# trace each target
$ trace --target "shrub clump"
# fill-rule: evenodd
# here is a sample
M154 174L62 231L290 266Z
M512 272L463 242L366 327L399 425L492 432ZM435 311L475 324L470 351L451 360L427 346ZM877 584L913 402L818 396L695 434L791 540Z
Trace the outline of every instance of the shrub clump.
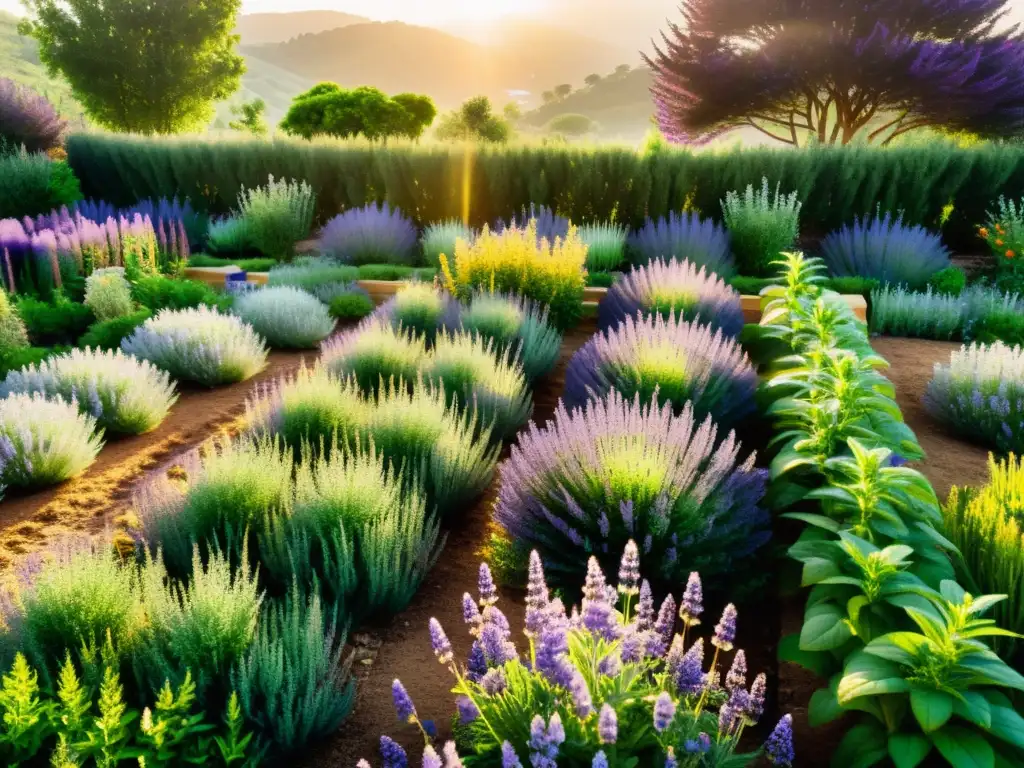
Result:
M6 354L14 350L25 348L29 346L27 331L24 323L12 304L6 291L0 286L0 353Z
M449 257L454 255L457 240L472 242L474 235L473 230L458 220L452 219L430 225L425 228L421 241L421 246L425 264L436 269L440 267L440 256L443 254Z
M289 264L277 265L268 272L268 279L270 287L289 286L300 288L314 295L325 302L337 285L346 286L358 278L358 270L350 266L340 264L325 258L304 258Z
M333 332L335 323L326 306L313 296L297 288L282 286L253 291L240 295L234 303L233 312L240 317L269 343L272 348L290 348L307 349L315 347Z
M610 272L618 269L624 264L626 257L627 232L625 228L619 225L607 223L581 226L578 231L580 239L587 247L587 255L586 266L588 272Z
M80 412L77 404L56 400L48 400L41 394L14 393L0 399L0 485L22 488L38 488L62 482L83 473L95 460L103 444L101 436L97 431L95 418Z
M363 289L354 285L349 289L338 293L330 298L328 307L331 316L342 322L362 319L372 314L375 309L375 305L369 294Z
M395 295L377 309L377 316L401 328L423 337L430 344L440 329L457 325L460 307L448 294L427 283L414 282L405 284Z
M698 267L705 267L707 271L728 279L734 273L735 267L730 250L730 237L724 228L710 219L703 219L694 212L684 213L672 213L666 218L649 221L629 238L629 246L634 264L641 266L660 260L669 261L673 260L688 261Z
M442 271L447 289L452 295L467 300L477 289L516 293L547 307L553 324L563 330L571 326L582 316L584 291L586 286L586 246L571 227L565 238L552 241L538 237L536 225L532 220L526 229L509 228L497 235L486 228L471 244L460 240L457 244L454 257L442 259Z
M924 288L935 274L950 267L950 254L943 244L940 235L918 226L908 226L903 223L901 214L895 218L889 213L868 219L856 219L854 223L829 234L822 243L823 258L833 276L876 278L883 284L904 285L913 289Z
M204 305L213 306L217 305L219 297L215 291L204 283L196 280L174 279L159 275L145 275L134 281L131 287L132 298L141 306L153 312L158 312L163 309L188 309Z
M424 340L379 318L372 316L357 327L330 339L323 346L320 360L325 368L337 378L344 379L353 376L363 392L372 392L392 378L411 384L416 381L420 367L427 355Z
M296 243L307 238L310 233L315 207L315 195L308 183L284 180L276 181L271 174L267 186L244 190L239 195L239 214L244 220L249 242L264 255L280 260L290 258L294 253Z
M86 286L84 304L91 309L97 320L102 321L113 319L131 314L134 309L130 286L125 276L124 267L109 267L95 270L86 280Z
M578 584L587 567L588 554L593 552L611 568L610 553L622 550L631 537L640 540L651 565L647 574L660 583L678 583L694 567L712 577L732 571L769 539L768 514L758 505L765 491L767 473L754 467L754 455L739 463L740 446L732 432L718 441L718 429L710 418L698 424L688 403L676 417L670 405L642 404L637 396L631 403L614 390L608 396L571 412L561 403L552 422L542 429L533 424L520 434L508 460L500 468L501 481L493 518L518 552L536 548L562 584Z
M0 143L16 150L22 147L29 153L42 153L60 146L67 124L47 98L30 88L19 85L9 78L0 78Z
M770 192L767 178L764 177L760 193L755 192L753 185L748 185L742 198L737 191L728 192L722 206L726 226L731 237L731 244L739 272L744 275L755 276L769 276L775 273L774 263L778 260L781 253L791 249L799 235L799 218L802 204L798 201L796 191L786 195L779 194L781 185L777 185L773 199Z
M322 254L347 264L359 265L375 263L396 264L412 264L415 260L418 240L415 226L398 208L393 209L386 203L379 207L373 204L349 210L331 219L323 228L319 237L319 249Z
M132 314L93 324L79 340L79 346L86 348L109 350L120 349L123 340L129 336L140 326L153 316L149 309L142 308Z
M108 432L123 434L142 434L156 428L166 417L178 397L167 373L159 370L150 363L125 355L120 351L80 350L76 349L19 371L10 373L0 385L0 396L5 397L13 393L39 393L49 398L58 398L77 405L82 412L95 418L98 425Z
M205 306L187 310L164 310L148 320L122 343L122 349L127 353L148 361L171 374L172 378L197 382L206 386L213 386L237 382L250 378L266 366L268 351L262 340L252 328L236 317L222 314Z
M39 346L73 345L95 320L92 310L83 304L69 300L58 293L52 302L42 301L30 296L20 296L16 301L16 308L26 327L33 343Z
M572 357L565 374L565 404L570 409L583 405L591 398L602 398L615 389L628 401L637 395L643 403L656 396L659 406L669 402L677 415L689 403L698 422L710 415L721 428L730 427L755 410L755 395L759 381L757 373L737 341L707 326L681 320L672 315L668 318L637 315L637 319L627 318L618 326L594 337Z
M461 312L460 323L463 330L493 342L497 353L504 354L511 349L516 355L528 380L533 381L549 372L558 360L562 339L561 333L551 325L547 309L540 307L534 302L515 294L500 294L488 292L478 292L473 294L468 306Z
M1024 452L1024 349L1018 346L1008 347L1000 341L990 345L971 344L951 354L949 365L937 364L924 396L924 405L931 415L962 436L993 446L1001 452Z
M626 318L641 314L659 314L665 318L674 313L682 320L700 322L722 330L726 336L738 337L744 323L740 294L716 275L687 261L665 261L660 259L632 271L615 283L599 306L598 325L603 331L613 327Z

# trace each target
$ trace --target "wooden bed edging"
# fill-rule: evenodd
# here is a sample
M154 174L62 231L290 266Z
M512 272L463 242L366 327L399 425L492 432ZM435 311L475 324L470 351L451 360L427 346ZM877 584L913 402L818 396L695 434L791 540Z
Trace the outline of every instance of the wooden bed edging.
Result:
M226 275L240 271L237 267L188 267L185 272L186 277L219 287L224 285ZM368 292L375 303L382 303L395 294L404 282L398 281L361 280L356 283ZM741 296L741 304L746 322L753 323L760 322L763 300L761 296ZM867 322L867 303L862 295L844 295L845 299L860 320ZM607 288L587 287L584 294L584 305L597 306L607 293ZM247 273L247 282L264 286L268 281L268 273Z

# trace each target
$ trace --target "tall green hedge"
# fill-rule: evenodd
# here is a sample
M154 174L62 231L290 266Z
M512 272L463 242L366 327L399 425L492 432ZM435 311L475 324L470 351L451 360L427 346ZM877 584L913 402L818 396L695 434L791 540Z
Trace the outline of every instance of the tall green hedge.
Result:
M67 143L68 158L87 195L124 205L144 197L187 195L198 205L218 214L233 206L241 185L265 184L268 174L309 180L318 195L318 216L321 221L342 210L372 201L389 201L422 223L461 216L464 169L469 169L470 219L475 226L508 215L530 202L548 205L577 223L611 219L635 228L648 216L660 216L689 204L708 215L720 218L719 200L730 190L741 188L766 176L787 190L797 190L803 203L802 231L819 236L860 214L874 213L875 207L904 212L905 221L938 227L944 208L954 206L943 232L953 247L977 247L975 229L998 194L1019 197L1024 191L1024 148L1007 145L960 149L944 144L887 149L818 147L799 150L757 148L720 152L664 151L645 156L629 149L520 146L472 149L460 146L380 145L335 141L163 138L94 134L72 136Z

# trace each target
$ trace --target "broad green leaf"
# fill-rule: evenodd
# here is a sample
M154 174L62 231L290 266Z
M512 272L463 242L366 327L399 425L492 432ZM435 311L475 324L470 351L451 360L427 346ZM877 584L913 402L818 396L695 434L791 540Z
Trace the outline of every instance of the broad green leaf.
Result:
M905 545L890 545L882 550L880 554L881 559L887 564L896 566L901 564L914 553L913 548Z
M836 521L829 517L824 515L809 513L794 512L781 515L784 518L799 520L813 526L819 527L832 533L836 533L840 528L840 524Z
M1024 690L1024 678L1017 672L993 654L988 655L978 653L962 658L959 663L959 667L968 669L976 675L984 682L996 685L1014 688L1020 690Z
M805 651L800 648L799 636L795 634L790 634L785 636L780 640L778 650L778 659L782 661L794 663L816 674L820 677L826 678L834 672L836 668L835 661L830 654L822 652Z
M995 594L991 595L983 595L977 598L973 598L968 612L973 615L979 615L983 613L993 606L1009 598L1004 594Z
M851 629L846 623L844 613L835 605L831 603L821 603L810 607L806 612L804 622L800 635L800 649L807 651L824 651L836 649L843 645L852 635Z
M974 731L960 726L947 726L930 734L930 738L937 749L953 768L994 768L995 757L993 749L986 738Z
M988 730L992 723L992 717L990 705L983 695L976 692L962 691L959 698L954 698L954 713L960 717Z
M991 724L989 730L992 734L1000 739L1018 747L1024 750L1024 718L1013 709L1008 707L994 706L990 708L991 718Z
M885 760L888 754L888 743L884 729L878 724L872 722L858 724L848 730L834 753L831 763L832 768L867 768Z
M891 632L873 640L864 647L865 652L900 664L913 665L914 659L926 649L935 647L930 640L921 634L912 632Z
M808 719L811 727L817 727L833 721L842 716L844 712L838 701L834 692L831 688L816 690L811 697L808 709Z
M947 723L953 712L953 697L942 692L917 689L912 689L910 695L911 707L916 719L926 733L937 730Z
M948 602L957 605L963 604L967 592L956 582L952 580L944 580L940 585L940 593Z
M801 586L805 587L810 586L840 574L840 570L837 564L831 560L822 558L812 558L804 561L804 565L802 573Z
M847 702L858 697L908 692L911 686L903 677L900 668L895 664L859 650L850 656L845 666L837 691L837 698L844 707Z
M920 734L914 733L910 734L898 733L889 736L888 745L888 754L897 768L914 768L920 764L932 749L932 745L928 738Z

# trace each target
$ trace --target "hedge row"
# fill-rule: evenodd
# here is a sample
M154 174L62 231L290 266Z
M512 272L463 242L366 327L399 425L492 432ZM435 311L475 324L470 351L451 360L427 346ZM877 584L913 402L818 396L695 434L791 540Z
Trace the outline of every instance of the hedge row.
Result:
M802 229L811 236L820 235L876 208L904 211L906 220L938 228L949 205L954 206L943 229L950 245L960 249L976 249L975 228L998 195L1016 196L1024 192L1024 148L1006 145L961 149L946 145L884 149L818 147L799 150L757 148L720 152L661 151L646 155L618 147L591 148L518 146L490 149L455 146L379 145L334 141L160 138L92 134L71 136L67 146L70 164L81 180L85 195L123 205L145 197L185 195L212 213L224 213L235 203L240 187L265 183L268 175L307 179L318 194L318 216L321 221L342 210L375 201L388 201L421 223L463 216L463 178L468 171L469 223L479 225L510 214L528 203L546 204L578 223L613 220L637 228L647 216L657 217L689 205L717 218L725 192L759 182L762 176L798 193L803 202Z

